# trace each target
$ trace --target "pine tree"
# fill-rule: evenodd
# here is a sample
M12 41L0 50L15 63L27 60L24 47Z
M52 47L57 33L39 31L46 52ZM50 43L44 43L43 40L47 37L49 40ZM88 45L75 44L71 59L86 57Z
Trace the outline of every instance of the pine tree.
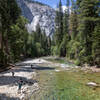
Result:
M69 25L70 29L70 32L72 40L73 39L75 39L78 33L77 29L78 27L78 23L77 14L75 12L71 12L70 19L70 27Z
M79 44L77 40L77 36L78 32L77 31L78 23L77 18L78 20L77 15L76 11L77 11L75 2L72 0L71 0L71 4L72 4L71 8L71 12L69 18L69 23L70 21L69 26L69 33L71 37L71 38L68 44L67 45L67 57L71 59L76 59L78 54L77 55L78 51L77 53L78 49L77 51L78 48L76 48L80 45Z
M2 27L1 22L1 14L0 17L0 49L1 51L2 39L2 35L1 31Z
M42 32L39 24L39 22L36 27L36 40L37 42L41 42L41 36Z
M64 14L63 21L63 34L66 35L64 34L69 34L69 15L67 9L66 9Z
M55 37L56 35L55 39L56 37L56 42L57 46L59 46L63 38L63 17L62 4L61 0L60 0L59 5L58 11L56 13L56 33Z
M100 20L99 22L96 26L93 33L93 39L92 52L93 60L95 65L99 65L97 66L100 67Z
M37 54L34 40L34 36L35 32L30 33L32 34L28 34L28 38L26 48L27 46L27 57L37 57Z
M63 37L63 15L62 4L61 0L60 0L59 5L59 31L60 35L61 39L60 37L60 43Z
M92 60L91 56L92 52L92 36L94 29L95 25L95 21L94 20L97 16L97 12L96 14L97 10L97 1L99 0L93 1L95 0L83 0L80 2L79 0L79 17L80 19L78 31L79 31L80 38L80 42L82 42L84 46L83 47L85 56L84 54L84 61L87 62L91 61Z
M67 4L66 5L67 9L65 11L63 15L63 39L60 46L60 56L66 56L67 50L67 46L70 39L69 28L69 19L70 11L70 7L69 9L70 4L69 0L67 0Z
M10 50L12 52L10 52L12 60L12 62L14 58L14 61L19 60L22 54L25 58L27 51L27 47L28 33L25 26L27 22L27 20L23 17L22 16L18 18L16 22L17 22L17 23L11 26L11 30L9 36L8 40L9 38Z
M0 15L0 66L3 62L4 57L3 53L4 55L3 51L3 47L2 42L3 44L2 37L2 28L1 17L1 13Z
M75 2L72 0L71 0L72 2L71 10L70 19L70 26L69 24L71 37L73 39L75 39L78 33L77 29L78 27L78 21L77 12L77 8Z
M2 29L1 34L2 32L2 52L4 53L5 57L3 62L5 63L3 64L6 64L8 59L10 59L8 57L10 56L9 45L10 45L8 39L10 31L10 27L13 23L14 25L15 20L16 21L20 14L19 11L20 13L19 8L17 5L16 1L14 0L0 0L0 13L1 19Z

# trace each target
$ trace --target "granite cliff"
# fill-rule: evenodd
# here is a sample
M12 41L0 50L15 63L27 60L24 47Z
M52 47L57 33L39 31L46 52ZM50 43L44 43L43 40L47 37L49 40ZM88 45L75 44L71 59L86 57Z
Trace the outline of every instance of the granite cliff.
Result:
M36 29L37 24L39 24L42 30L45 30L47 36L52 35L54 33L55 19L56 14L54 9L49 6L35 1L25 0L16 0L18 4L22 11L22 15L26 18L28 19L29 23L27 24L27 28L30 33L33 31L37 30Z

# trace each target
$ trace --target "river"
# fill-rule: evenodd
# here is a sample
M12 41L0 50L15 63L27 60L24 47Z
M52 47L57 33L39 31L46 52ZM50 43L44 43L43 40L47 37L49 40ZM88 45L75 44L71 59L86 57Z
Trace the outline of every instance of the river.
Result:
M53 63L47 63L39 64L37 68L35 68L33 69L37 72L37 76L36 79L38 80L40 88L38 92L33 93L30 100L100 100L100 87L90 87L86 85L89 82L95 82L99 84L100 82L100 73L94 73L90 71L84 71L80 69L82 68L77 68L74 64L70 63L65 60L63 61L64 60L45 59L50 61ZM64 67L65 66L67 67Z

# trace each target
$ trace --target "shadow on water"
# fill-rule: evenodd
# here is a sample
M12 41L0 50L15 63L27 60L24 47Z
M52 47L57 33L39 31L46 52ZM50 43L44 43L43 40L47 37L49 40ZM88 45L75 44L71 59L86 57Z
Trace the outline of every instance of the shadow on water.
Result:
M41 70L54 70L55 68L48 67L38 66L36 67L32 67L32 69Z
M34 72L31 67L23 67L25 66L21 67L12 71L16 72Z
M44 63L20 63L18 64L14 64L17 66L28 66L40 64L46 64Z
M17 72L34 72L34 70L32 70L31 66L20 66L22 67L18 66L16 69L16 67L6 71L1 72L0 74L11 73L12 71L16 73Z
M20 79L23 81L24 85L26 84L31 85L37 82L37 81L32 79L28 79L24 77L17 76L11 77L13 76L0 76L0 85L4 86L5 85L11 85L12 86L17 85L17 84Z
M9 97L5 94L0 94L0 100L21 100L19 98L15 97Z

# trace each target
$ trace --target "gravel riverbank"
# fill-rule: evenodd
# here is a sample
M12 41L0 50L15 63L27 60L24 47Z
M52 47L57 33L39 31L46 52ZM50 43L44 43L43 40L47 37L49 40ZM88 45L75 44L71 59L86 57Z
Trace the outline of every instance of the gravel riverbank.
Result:
M16 62L16 67L14 67L14 68L4 72L0 73L0 100L26 100L24 99L33 93L37 90L39 89L39 87L38 83L36 79L36 74L35 70L31 68L31 64L33 66L37 66L37 64L44 63L48 62L42 59L33 59L35 60L31 59L33 60L27 60L23 62L17 63ZM23 80L23 84L20 92L18 92L18 82L21 78ZM14 72L14 77L12 76L12 72Z

